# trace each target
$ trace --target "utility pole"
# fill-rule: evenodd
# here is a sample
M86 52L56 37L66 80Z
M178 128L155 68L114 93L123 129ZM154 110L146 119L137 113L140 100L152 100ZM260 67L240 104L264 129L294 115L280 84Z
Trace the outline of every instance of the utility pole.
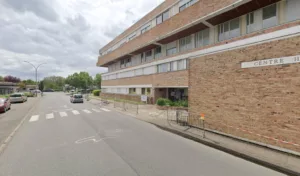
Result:
M37 76L38 72L38 68L42 65L46 64L47 63L42 63L36 66L30 62L28 61L23 61L33 66L35 70L35 75L36 85L36 89L38 89L38 80ZM35 90L36 92L36 98L37 96L37 90Z

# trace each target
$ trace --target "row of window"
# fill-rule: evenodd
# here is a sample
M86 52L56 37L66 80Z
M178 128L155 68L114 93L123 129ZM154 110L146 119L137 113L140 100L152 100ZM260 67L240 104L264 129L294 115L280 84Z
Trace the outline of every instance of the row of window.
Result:
M187 64L188 60L187 59L183 59L181 60L175 61L161 64L153 66L146 67L129 71L124 72L120 73L113 74L106 76L102 76L103 80L108 80L124 78L137 76L154 74L157 73L161 73L166 72L183 70L187 69L188 63Z
M278 8L276 3L257 10L246 15L246 32L249 33L257 31L263 29L275 26L279 24L278 15ZM194 34L194 39L191 35L178 40L179 48L177 46L177 41L172 42L165 45L166 51L166 55L169 56L175 54L179 52L183 52L191 49L205 46L210 44L210 29L206 29L201 31ZM222 41L237 37L242 35L241 30L241 26L240 17L239 17L223 23L216 26L218 31L218 35L217 37L218 41ZM300 19L300 0L287 0L285 8L285 21L287 22L295 20ZM133 65L137 65L144 62L148 62L154 59L161 57L161 46L155 50L153 55L153 51L148 51L140 55L141 61Z
M121 41L117 44L113 46L113 47L102 53L100 53L100 55L104 55L109 53L113 51L118 48L125 43L133 39L138 36L138 32L136 31ZM170 10L172 7L160 14L161 15L156 16L155 20L155 24L158 25L162 23L168 19L169 19L171 15ZM184 9L192 5L198 1L199 0L189 0L188 2L184 2L188 0L181 0L179 3L179 12L180 12ZM150 22L139 29L140 33L142 34L151 29L153 26L151 22ZM182 4L184 5L181 5Z
M146 95L151 95L151 88L102 88L101 92L102 91L104 93L114 93L125 94L129 94Z

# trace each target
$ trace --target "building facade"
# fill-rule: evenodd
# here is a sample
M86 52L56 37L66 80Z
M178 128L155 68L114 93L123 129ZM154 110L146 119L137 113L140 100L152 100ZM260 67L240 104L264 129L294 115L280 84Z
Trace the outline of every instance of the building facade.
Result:
M193 119L198 119L200 113L205 113L207 117L208 128L257 141L279 146L289 149L300 151L300 113L298 106L300 99L300 0L166 0L156 8L100 50L97 65L103 67L108 67L108 72L103 74L102 91L102 96L138 100L140 96L144 94L149 96L151 101L155 102L157 98L162 97L175 100L180 99L188 99L191 124L196 123ZM245 131L256 132L259 136L244 133Z

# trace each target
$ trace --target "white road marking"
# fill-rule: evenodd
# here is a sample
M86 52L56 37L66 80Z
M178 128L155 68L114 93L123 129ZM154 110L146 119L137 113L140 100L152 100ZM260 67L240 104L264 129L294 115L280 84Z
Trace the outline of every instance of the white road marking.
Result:
M100 110L96 109L91 109L96 112L102 112Z
M86 110L82 110L86 113L89 114L92 113L90 111L85 109Z
M66 112L59 112L59 113L61 117L65 117L68 116Z
M108 112L109 112L111 111L105 108L101 108L101 110Z
M38 121L39 117L39 115L35 115L31 117L29 121L30 122Z
M52 112L51 114L47 114L46 117L46 119L53 119L54 118L54 114Z
M109 139L118 138L118 136L109 136L97 139L98 138L94 136L90 136L92 137L89 137L77 140L77 141L74 142L77 144L82 144L80 143L90 142L97 143L106 139Z
M74 115L79 115L80 113L76 110L74 110L72 111Z

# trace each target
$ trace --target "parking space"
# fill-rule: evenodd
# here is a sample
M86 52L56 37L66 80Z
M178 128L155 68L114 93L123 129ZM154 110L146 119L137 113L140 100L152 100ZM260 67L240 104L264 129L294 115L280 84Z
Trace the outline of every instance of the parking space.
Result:
M0 145L10 134L18 125L31 108L39 101L39 98L28 98L28 101L24 103L15 103L11 105L11 109L9 110L5 113L0 113Z

